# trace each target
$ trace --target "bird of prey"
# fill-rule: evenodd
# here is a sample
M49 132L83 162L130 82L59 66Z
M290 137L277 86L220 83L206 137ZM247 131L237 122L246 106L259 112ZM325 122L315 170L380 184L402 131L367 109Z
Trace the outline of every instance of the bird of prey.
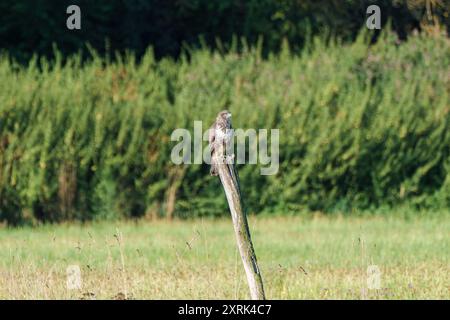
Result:
M226 146L230 143L232 139L233 133L231 125L231 113L227 110L223 110L218 114L214 123L210 128L209 133L209 142L211 153L211 160L212 158L210 173L213 176L217 176L218 172L217 163L215 163L214 153L218 146L223 145L223 150L225 151L227 150Z

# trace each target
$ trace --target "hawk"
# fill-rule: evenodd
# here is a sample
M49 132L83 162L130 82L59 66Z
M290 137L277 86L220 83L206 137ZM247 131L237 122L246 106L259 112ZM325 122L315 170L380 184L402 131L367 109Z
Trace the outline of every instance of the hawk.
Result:
M217 164L215 164L214 153L217 147L221 144L224 146L223 150L226 151L226 146L230 143L232 139L233 133L231 125L231 113L227 110L223 110L218 114L214 123L210 128L209 133L209 142L211 153L211 160L212 158L210 173L213 176L217 176L218 174Z

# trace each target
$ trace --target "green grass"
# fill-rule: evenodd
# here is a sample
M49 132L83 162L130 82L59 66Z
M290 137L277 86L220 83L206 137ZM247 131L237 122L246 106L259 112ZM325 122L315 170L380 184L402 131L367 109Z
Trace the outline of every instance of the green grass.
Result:
M215 298L242 299L249 295L241 262L237 253L231 221L227 219L205 219L171 222L161 221L113 222L82 225L73 224L47 225L35 228L0 229L0 299L70 299L87 298L108 299L125 297L135 299L170 299L174 298L211 299ZM273 299L449 299L450 220L448 213L433 215L425 218L374 217L312 216L307 218L293 217L250 217L250 224L255 248L263 275L267 297ZM78 263L82 272L82 290L66 290L66 267ZM367 288L367 269L368 265L377 265L381 271L381 288L373 291Z

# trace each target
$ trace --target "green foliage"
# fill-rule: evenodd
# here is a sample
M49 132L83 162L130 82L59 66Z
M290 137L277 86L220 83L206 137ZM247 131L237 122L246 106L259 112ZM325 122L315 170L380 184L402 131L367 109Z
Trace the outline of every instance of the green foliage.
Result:
M176 143L169 140L175 128L193 128L193 120L203 120L204 131L225 104L232 111L234 128L280 128L280 170L276 176L260 176L259 165L239 165L244 198L250 212L297 212L301 209L333 211L405 204L417 207L446 208L450 206L450 170L449 55L450 43L447 37L414 36L400 45L393 34L385 33L374 46L368 46L367 35L362 34L353 44L346 45L313 37L301 54L292 54L286 45L280 54L272 54L263 60L260 47L248 48L242 52L228 51L194 50L176 62L167 58L157 61L150 49L137 64L133 55L117 56L114 62L95 55L82 65L80 55L69 57L64 64L58 53L54 63L35 58L26 66L19 65L4 54L0 59L0 219L15 223L31 219L52 220L128 217L171 213L179 216L218 215L227 212L225 199L217 177L209 177L207 165L176 166L170 162L170 152Z
M222 47L232 45L234 36L245 38L254 45L262 36L264 53L277 51L283 39L288 39L294 49L301 48L309 37L325 33L347 39L354 39L361 28L365 26L367 16L366 10L369 5L376 4L381 8L383 29L387 20L393 20L392 27L403 40L414 30L429 31L429 26L438 26L449 31L449 0L345 0L200 0L178 1L156 0L60 0L56 1L36 0L1 0L0 5L1 18L0 29L0 47L21 61L27 61L34 53L50 57L55 43L64 55L86 49L85 42L101 52L131 49L139 56L145 52L147 46L153 45L157 58L168 55L177 56L185 44L196 47L199 43L199 39L210 46ZM80 6L82 15L81 30L69 31L66 27L66 7L74 4Z

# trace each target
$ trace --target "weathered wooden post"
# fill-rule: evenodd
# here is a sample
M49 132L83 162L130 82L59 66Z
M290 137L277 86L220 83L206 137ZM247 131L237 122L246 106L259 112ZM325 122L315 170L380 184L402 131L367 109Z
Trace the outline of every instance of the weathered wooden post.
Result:
M216 164L217 171L224 189L231 214L237 243L240 254L244 267L250 291L251 299L256 300L263 300L265 297L262 279L260 271L251 239L247 218L243 207L238 174L234 162L234 154L226 155L226 149L231 150L231 148L227 148L225 144L220 143L215 146L212 162Z

